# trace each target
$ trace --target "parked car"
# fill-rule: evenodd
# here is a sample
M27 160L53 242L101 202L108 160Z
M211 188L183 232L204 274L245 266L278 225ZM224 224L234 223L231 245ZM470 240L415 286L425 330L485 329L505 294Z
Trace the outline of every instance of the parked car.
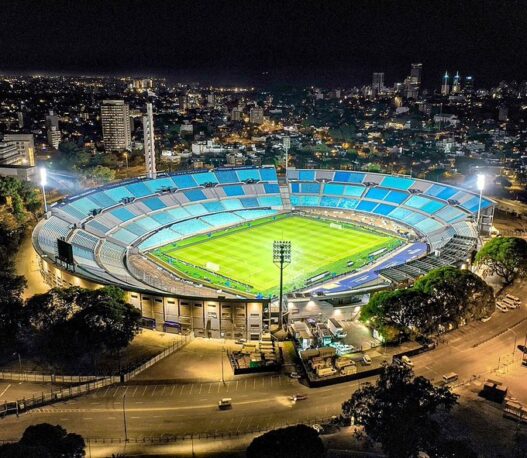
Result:
M502 312L504 312L502 313L508 312L509 309L505 306L500 304L501 303L496 303L496 308Z
M364 354L362 358L362 362L364 365L368 365L368 366L372 364L372 360L370 356L366 354Z
M481 318L481 322L485 322L484 323L490 320L491 318L491 316L488 316Z
M401 362L405 365L409 367L413 367L414 365L414 364L410 358L406 355L403 355L401 358Z
M289 375L290 378L295 379L300 379L301 377L301 375L299 373L295 372L291 372Z
M515 296L508 294L506 294L506 298L515 302L521 304L521 302L519 298Z
M309 397L305 394L296 394L292 396L291 397L290 399L294 402L302 400L305 400Z
M311 426L316 432L320 434L323 430L322 426L319 424L315 424L311 425Z

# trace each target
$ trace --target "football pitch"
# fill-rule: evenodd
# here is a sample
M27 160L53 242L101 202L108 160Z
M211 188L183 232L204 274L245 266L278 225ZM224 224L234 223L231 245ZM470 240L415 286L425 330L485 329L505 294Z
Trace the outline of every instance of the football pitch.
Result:
M401 245L403 241L395 237L347 223L301 216L277 216L206 234L201 234L154 250L149 254L166 267L185 277L222 289L258 296L268 296L277 294L279 282L279 270L273 263L273 240L291 240L291 264L284 270L284 290L289 291L313 284L320 280L326 280L343 273L357 270Z

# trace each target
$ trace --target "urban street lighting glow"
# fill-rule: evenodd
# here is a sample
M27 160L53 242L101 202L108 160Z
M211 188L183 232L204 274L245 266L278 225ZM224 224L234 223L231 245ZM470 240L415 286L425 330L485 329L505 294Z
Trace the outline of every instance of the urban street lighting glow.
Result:
M43 167L42 167L39 169L40 173L40 178L41 186L46 186L47 184L47 169Z
M478 174L477 177L477 188L479 191L483 191L484 187L485 189L486 176L483 174Z

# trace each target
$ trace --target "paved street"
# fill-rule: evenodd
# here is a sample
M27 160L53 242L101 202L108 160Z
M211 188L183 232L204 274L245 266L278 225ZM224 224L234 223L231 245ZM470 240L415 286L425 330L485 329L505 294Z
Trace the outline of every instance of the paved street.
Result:
M157 383L152 380L138 380L128 385L109 387L83 397L50 406L16 417L1 419L0 439L17 438L28 424L43 421L62 424L68 429L92 438L124 438L123 401L125 406L128 435L133 438L191 433L241 432L268 428L318 418L326 418L339 413L341 404L358 386L357 382L315 389L311 389L283 375L265 375L252 377L244 376L231 381L213 381L189 383ZM413 357L416 373L437 380L446 372L456 371L462 381L479 374L485 378L501 364L500 371L509 370L514 344L522 343L527 330L527 308L523 308L504 314L497 312L488 323L477 322L448 334L437 350ZM233 409L219 412L216 402L224 397L232 397ZM307 393L309 398L294 404L287 398L296 393ZM519 365L519 352L515 351L515 365ZM494 379L500 375L493 372Z

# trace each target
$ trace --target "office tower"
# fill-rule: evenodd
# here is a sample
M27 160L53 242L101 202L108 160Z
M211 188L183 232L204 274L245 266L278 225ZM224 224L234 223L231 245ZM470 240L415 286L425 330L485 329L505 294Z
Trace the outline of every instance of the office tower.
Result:
M8 145L14 146L16 149L18 157L18 164L23 165L35 166L35 151L34 138L33 134L6 134L3 141ZM12 160L14 158L10 156Z
M62 138L61 132L57 127L53 126L47 130L47 139L48 145L57 150L59 146Z
M254 107L250 109L249 118L250 123L255 124L262 124L264 121L264 112L263 108L259 107Z
M464 91L464 92L468 94L472 94L474 91L474 80L472 76L468 76L465 78Z
M441 95L446 96L448 95L450 91L449 80L448 72L445 72L445 74L442 80L441 91Z
M59 128L59 118L51 109L48 116L46 116L45 120L45 124L47 132L47 139L48 145L53 148L57 149L60 143L61 139L61 132Z
M208 106L214 106L215 102L215 94L213 93L211 93L207 95L207 102Z
M0 165L22 165L21 157L17 148L15 144L6 142L0 142Z
M461 91L460 78L459 72L456 72L456 76L455 74L453 81L451 94L456 94L460 92Z
M243 111L240 107L236 107L232 109L231 114L231 121L235 122L239 122L242 121Z
M156 178L156 169L155 146L155 139L152 104L147 102L147 112L143 119L144 145L144 150L146 170L147 176L150 178Z
M188 109L189 105L189 99L188 95L184 94L183 94L178 97L179 103L179 107L181 111L185 111Z
M380 72L375 72L374 74L373 72L372 83L372 91L374 95L383 92L384 84L384 73Z
M24 114L22 111L18 111L20 112L17 112L18 126L21 130L22 128L23 130L25 122L24 118Z
M415 63L411 64L411 70L410 77L412 78L413 82L419 85L421 84L422 80L422 63Z
M103 100L101 107L101 115L103 139L106 152L114 151L129 150L131 147L131 131L129 107L123 100Z

